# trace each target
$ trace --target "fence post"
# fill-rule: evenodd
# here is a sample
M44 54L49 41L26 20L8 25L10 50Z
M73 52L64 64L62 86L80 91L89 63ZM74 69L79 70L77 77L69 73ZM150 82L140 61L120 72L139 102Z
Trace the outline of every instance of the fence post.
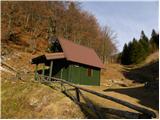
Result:
M53 61L51 61L50 66L49 79L51 81L52 74L53 70L52 72L53 66Z
M76 92L77 101L80 102L79 89L77 88L75 88Z
M35 67L35 80L37 80L38 74L37 72L38 68L38 64L36 64Z
M42 76L43 74L43 80L45 77L44 78L45 72L45 62L43 65Z
M61 72L60 77L62 80L63 72L63 68L61 68ZM61 80L60 84L61 82L61 93L63 90L63 84Z

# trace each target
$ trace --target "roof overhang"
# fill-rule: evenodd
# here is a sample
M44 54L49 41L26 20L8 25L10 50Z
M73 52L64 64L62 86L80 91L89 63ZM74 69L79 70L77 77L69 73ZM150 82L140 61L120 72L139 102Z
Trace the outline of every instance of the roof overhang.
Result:
M47 61L59 59L64 59L65 57L63 52L60 52L56 53L49 53L37 56L37 57L32 58L31 62L32 64L36 64L45 63Z

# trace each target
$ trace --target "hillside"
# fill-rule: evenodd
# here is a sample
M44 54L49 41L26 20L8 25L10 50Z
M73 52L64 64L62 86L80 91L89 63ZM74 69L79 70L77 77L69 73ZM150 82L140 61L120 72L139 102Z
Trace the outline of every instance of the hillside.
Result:
M82 110L76 104L63 94L59 90L51 88L50 87L39 83L35 81L34 82L33 67L29 62L30 59L33 55L23 52L19 52L14 49L13 49L10 54L3 56L2 62L6 63L6 64L11 66L17 70L19 74L17 74L12 70L2 64L1 69L1 77L2 75L1 84L1 95L2 99L1 114L1 118L85 118L85 117L84 113L80 111Z
M101 28L96 19L93 15L86 11L81 9L80 3L76 2L60 1L45 1L41 2L29 1L20 1L22 2L14 1L15 2L1 1L1 23L2 31L1 38L2 44L16 44L21 46L20 49L29 52L35 52L39 51L44 52L49 51L50 46L55 37L62 37L77 43L94 49L101 58L106 59L106 57L110 55L116 51L116 47L114 43L114 33L106 25L104 30ZM109 51L104 50L109 48Z
M159 58L159 51L157 51L151 54L146 58L144 62L145 64L153 62L158 60Z
M112 86L112 84L118 85L124 87L134 86L138 84L144 83L151 80L159 80L159 52L157 51L148 56L144 61L137 65L133 65L125 66L118 64L106 64L106 69L102 70L102 79L101 84L105 86Z
M52 88L46 85L35 82L33 74L34 72L34 66L29 63L30 59L40 53L33 54L21 51L22 50L17 50L17 46L13 47L7 46L2 49L3 53L2 58L2 62L6 63L6 64L11 66L16 69L20 73L16 76L15 72L9 69L3 64L1 68L2 82L2 93L1 91L2 97L2 118L94 118L86 115L86 111L83 111L80 106L76 104L70 99L60 92L60 89L57 89L55 84ZM106 69L102 71L101 80L101 87L86 86L82 86L89 88L107 95L113 96L117 96L121 99L135 104L137 105L144 106L157 112L158 112L158 97L157 92L150 92L150 89L144 89L144 84L138 81L134 81L137 79L130 78L125 75L124 72L128 72L133 75L132 69L133 70L137 69L142 71L146 70L147 76L150 72L152 76L151 69L157 68L157 62L154 66L150 65L155 62L149 62L151 63L146 63L142 65L136 66L124 66L117 64L106 64ZM102 113L107 116L104 118L118 118L112 116L106 115L109 106L115 108L122 110L126 110L132 112L134 111L117 103L99 98L87 93L83 93L100 109L101 107ZM150 56L147 59L151 60L153 58L155 59L154 55L159 53L155 53ZM134 72L134 77L139 78ZM157 69L153 74L157 73ZM144 67L149 65L151 67ZM103 105L100 103L104 103ZM107 109L103 108L107 107Z
M25 119L36 118L49 118L47 119L54 118L64 118L62 119L69 118L85 118L84 114L83 113L78 106L63 94L59 91L52 89L45 85L31 81L23 82L19 80L12 80L2 79L2 89L1 93L2 101L1 100L2 105L1 110L2 110L1 114L1 118L5 119L10 118L14 119L21 118Z
M143 105L153 109L158 112L157 113L158 115L159 107L159 53L158 51L150 55L146 58L147 59L140 64L136 65L125 66L118 64L108 64L106 65L106 69L102 71L101 82L101 88L92 88L91 86L91 89L95 89L94 90L106 92L106 94L114 95L119 98L129 101L133 103Z

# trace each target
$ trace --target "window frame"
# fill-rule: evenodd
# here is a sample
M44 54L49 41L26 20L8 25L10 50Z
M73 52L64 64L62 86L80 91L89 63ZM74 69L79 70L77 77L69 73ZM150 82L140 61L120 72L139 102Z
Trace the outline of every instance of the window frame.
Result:
M92 68L87 68L87 75L88 77L92 77L93 76L93 72Z

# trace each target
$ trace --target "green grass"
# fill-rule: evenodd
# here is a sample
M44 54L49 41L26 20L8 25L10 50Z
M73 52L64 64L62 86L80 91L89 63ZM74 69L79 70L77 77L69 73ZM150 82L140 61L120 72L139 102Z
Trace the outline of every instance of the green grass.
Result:
M84 118L84 116L79 107L73 102L63 94L59 91L55 90L55 89L40 83L31 81L25 82L23 82L19 80L14 81L8 80L2 80L1 89L1 98L2 103L1 108L1 118Z

